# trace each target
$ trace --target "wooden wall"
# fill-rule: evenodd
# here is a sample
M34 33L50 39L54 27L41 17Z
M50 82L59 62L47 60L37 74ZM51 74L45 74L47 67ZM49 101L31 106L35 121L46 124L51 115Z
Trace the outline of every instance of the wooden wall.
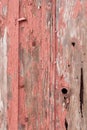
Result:
M87 76L87 42L87 35L86 37L87 29L87 0L18 0L0 0L0 130L87 130L87 86L86 82Z

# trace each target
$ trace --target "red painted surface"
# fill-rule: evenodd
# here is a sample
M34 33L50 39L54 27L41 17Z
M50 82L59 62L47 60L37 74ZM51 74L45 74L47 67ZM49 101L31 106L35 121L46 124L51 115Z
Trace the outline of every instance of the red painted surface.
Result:
M13 130L17 130L18 128L18 50L19 46L18 35L18 24L17 20L19 17L19 2L17 1L13 1L13 2L5 0L1 1L0 2L0 76L1 74L0 83L0 130L8 130L6 129Z
M21 2L20 11L20 18L25 17L26 17L26 21L22 22L20 20L20 53L24 53L23 54L20 60L20 69L22 74L20 74L20 82L19 99L20 103L19 104L19 129L23 129L22 128L31 130L36 129L44 130L45 129L54 129L54 86L55 78L52 78L56 75L54 70L55 66L55 16L51 16L55 11L55 2L53 2L53 7L51 1L45 2L47 1L42 1L38 0L37 2L31 1L33 2L24 2L26 1ZM50 27L52 23L51 21L51 17L53 17L53 28L52 26L53 31L51 31ZM51 40L51 35L53 35L54 36ZM49 94L53 96L49 98ZM30 60L28 60L28 55L30 58ZM24 74L22 73L24 70ZM26 113L27 110L27 115Z
M86 54L86 40L85 35L87 31L86 29L87 3L85 0L82 1L78 0L64 1L66 0L19 0L21 1L13 0L4 0L0 2L0 76L0 130L69 130L86 130L86 126L84 122L87 121L86 115L86 111L87 105L83 104L83 100L80 99L85 97L85 103L86 101L86 97L87 87L83 88L86 86L85 78L84 79L84 86L82 77L84 72L85 76L84 77L87 77L86 71L86 67L82 60L87 58L83 58ZM85 96L81 95L82 92L81 89L85 89ZM62 93L62 89L67 89L67 94ZM73 115L75 109L76 114L75 120ZM84 56L82 55L84 51ZM82 101L82 106L80 105ZM78 81L76 78L77 75Z
M18 21L19 15L19 1L15 0L17 1L8 1L7 6L8 11L7 16L7 21L8 35L7 33L8 37L8 50L7 54L8 58L7 70L8 76L8 80L10 80L10 83L8 85L10 90L9 90L10 92L10 96L12 96L7 98L9 98L8 103L8 109L7 113L8 111L7 117L8 115L8 129L11 130L17 130L18 128L18 54L19 50L18 52L19 46L19 27L18 27L19 25L17 19Z

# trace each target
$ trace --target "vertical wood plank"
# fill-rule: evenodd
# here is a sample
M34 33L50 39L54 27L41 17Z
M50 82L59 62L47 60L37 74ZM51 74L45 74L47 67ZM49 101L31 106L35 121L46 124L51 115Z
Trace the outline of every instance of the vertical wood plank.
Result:
M87 128L87 111L86 113L87 105L86 101L87 99L87 86L86 82L87 74L86 70L87 68L86 64L87 64L86 56L87 48L87 43L86 45L87 39L86 35L87 29L87 19L86 10L87 2L84 0L83 1L77 0L76 1L72 0L71 1L67 0L68 1L61 0L57 0L56 3L56 19L57 39L57 67L56 86L56 129L61 130L86 130Z
M86 26L87 16L87 9L86 11L87 3L85 0L82 1L78 0L74 1L74 0L69 1L59 0L54 1L50 0L42 0L28 1L24 0L19 2L20 1L16 1L4 0L0 2L0 76L0 130L35 130L73 130L86 130L87 126L87 111L86 113L87 105L87 87L86 81L87 75L86 68L87 60L87 55L86 53L87 49L86 40L87 42L86 34L87 30ZM19 13L19 3L20 5L20 16Z
M50 0L43 0L45 1L39 0L35 0L37 1L20 1L20 45L19 54L20 62L19 69L20 67L19 84L19 130L46 130L50 129L54 130L54 94L55 74L55 24L55 2ZM22 22L21 19L26 19Z
M7 1L5 0L4 1L0 1L0 130L6 130L7 128L7 119L6 121L7 117L7 28L6 24L7 10Z
M18 9L19 11L18 5L19 5L17 1L13 2L9 0L2 0L4 1L0 1L0 130L10 130L15 129L13 130L18 130L18 94L18 25L17 21L18 17ZM16 7L18 8L15 8Z
M8 51L7 55L8 59L7 64L7 69L8 85L8 109L7 113L8 127L7 129L10 130L18 130L18 59L19 39L18 33L19 29L18 26L19 10L19 1L17 0L14 1L8 0L7 7L8 10L7 15L7 37Z

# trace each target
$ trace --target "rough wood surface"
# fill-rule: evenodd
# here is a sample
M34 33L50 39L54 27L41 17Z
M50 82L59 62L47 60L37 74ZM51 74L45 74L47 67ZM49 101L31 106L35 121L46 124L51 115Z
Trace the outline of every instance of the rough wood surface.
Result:
M5 5L6 3L5 1L1 3L1 0L0 3L0 130L4 130L2 129L6 130L7 121L6 123L7 113L6 115L7 111L7 28L5 24L4 25L6 18L6 9Z
M19 13L19 3L17 0L13 1L9 0L0 0L0 130L8 130L6 129L13 130L17 130L18 128L18 48L19 50L18 45L18 23L17 21Z
M56 82L57 88L56 94L58 94L58 98L56 95L56 110L57 114L56 119L56 129L61 130L86 130L87 128L87 110L86 112L87 106L87 86L86 82L87 76L87 53L86 55L87 49L87 35L86 37L87 29L87 11L86 6L87 8L87 3L85 0L79 1L81 0L70 0L72 1L66 0L68 1L62 0L57 0L56 3L56 19L57 39L57 78ZM68 90L66 94L64 94L61 91L62 88L66 88Z
M7 109L8 107L7 114L7 129L10 130L17 130L18 128L18 81L19 83L18 78L18 62L19 46L19 25L18 21L19 15L19 1L17 0L12 0L14 1L8 0L7 1L7 10L8 8L7 15L7 28L8 32L7 37L8 41L7 39L7 48L8 46L7 54L8 58L7 63L7 76L8 80L7 84L8 88L8 100L7 105L8 105Z
M87 32L87 0L18 0L0 0L0 130L87 130L87 82L86 84L87 74L87 38L86 34Z
M26 1L22 0L24 1L20 1L20 19L21 19L25 18L27 20L23 21L20 21L20 47L19 51L20 67L20 72L19 99L19 130L43 130L50 129L54 130L54 94L55 74L55 70L54 72L55 64L54 62L55 58L55 8L55 3L50 0L46 0L42 1L43 0L30 1Z

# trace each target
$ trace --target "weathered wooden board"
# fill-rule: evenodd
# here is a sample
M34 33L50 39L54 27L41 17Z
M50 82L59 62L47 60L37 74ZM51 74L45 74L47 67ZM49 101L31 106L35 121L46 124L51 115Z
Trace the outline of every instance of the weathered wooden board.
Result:
M82 1L78 0L57 0L56 3L56 20L57 40L57 56L56 54L57 62L57 68L56 87L56 129L59 130L86 130L87 128L87 110L86 112L87 106L87 86L86 82L87 76L87 42L87 35L86 37L87 29L87 8L86 10L87 5L87 1L83 0Z
M19 44L18 43L18 24L17 20L19 17L19 3L17 0L13 1L9 0L0 0L0 130L8 130L6 129L13 130L17 130L18 128L18 48Z
M55 1L53 2L50 0L46 0L42 1L42 0L31 1L27 1L23 0L24 1L20 1L20 18L19 22L20 28L20 45L19 54L20 64L19 93L19 130L41 130L54 129L54 94L55 74L55 62L54 64L55 58Z
M1 0L0 2L0 130L4 129L5 130L6 130L6 120L7 104L7 44L6 39L7 41L7 29L6 25L4 25L6 14L6 9L5 5L6 3L5 1L1 3Z
M87 37L86 35L87 31L87 0L18 0L20 1L14 0L0 0L0 130L87 130L87 83L86 85L87 73Z
M7 27L8 31L7 38L8 39L7 42L8 51L7 54L8 58L7 63L7 69L8 85L7 83L8 89L8 99L7 106L8 104L7 117L7 121L8 121L7 125L7 129L10 130L17 130L18 128L18 81L19 83L18 78L18 63L19 55L18 57L19 51L19 25L18 21L19 17L19 1L17 0L12 0L14 1L8 0L7 1L7 10L8 8L7 17Z

